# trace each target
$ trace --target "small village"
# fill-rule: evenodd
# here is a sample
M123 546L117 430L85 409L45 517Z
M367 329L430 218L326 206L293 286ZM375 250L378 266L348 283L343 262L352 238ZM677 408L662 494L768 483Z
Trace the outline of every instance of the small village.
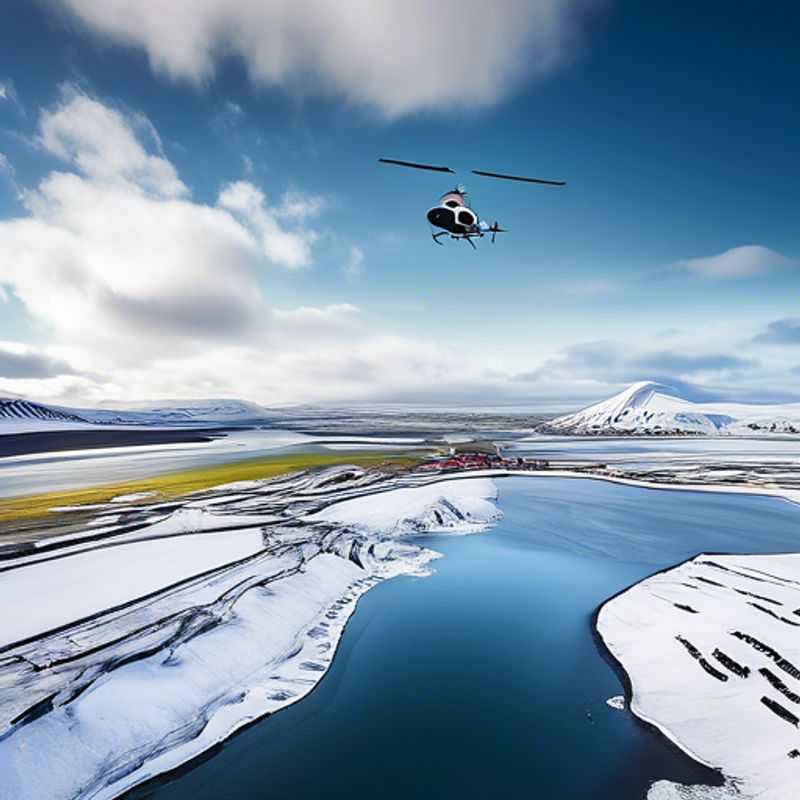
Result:
M526 470L531 471L549 468L549 462L545 460L516 457L507 457L503 455L499 447L493 443L471 442L464 445L449 447L448 452L433 457L417 467L417 471L430 472L447 472L481 470Z

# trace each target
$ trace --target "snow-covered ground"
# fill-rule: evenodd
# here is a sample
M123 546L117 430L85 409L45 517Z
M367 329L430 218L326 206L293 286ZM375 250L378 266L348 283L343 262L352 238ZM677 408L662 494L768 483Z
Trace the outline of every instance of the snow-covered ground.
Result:
M3 573L0 583L0 607L10 609L18 605L20 598L30 598L25 604L25 613L4 615L0 627L0 648L142 597L165 587L257 553L264 547L260 531L256 528L243 531L219 532L149 539L89 550L59 558L47 558Z
M726 788L710 790L693 789L693 794L663 780L654 786L649 800L673 798L758 798L762 800L792 800L800 795L800 554L751 556L701 555L670 570L654 575L607 602L598 613L597 630L631 680L633 713L657 727L695 760L720 769L729 778Z
M584 435L621 434L633 435L662 434L735 435L740 436L769 433L800 433L800 404L763 405L727 403L696 403L683 398L674 388L648 381L633 384L619 394L569 415L561 416L542 425L540 429L547 432Z
M189 498L180 509L123 500L97 508L97 515L109 519L104 527L93 526L1 563L0 599L6 609L18 607L23 596L25 613L0 615L0 795L18 800L53 798L113 798L134 785L192 759L248 722L299 700L313 689L330 665L340 637L360 595L380 581L400 574L423 574L436 553L397 538L406 531L471 531L487 526L497 515L495 486L488 480L454 480L409 487L409 481L347 466L264 481L243 482Z
M514 473L488 471L457 476L387 475L346 466L261 481L243 481L168 503L125 495L95 508L95 518L58 539L45 539L0 563L0 600L9 609L26 597L25 614L0 616L0 798L114 798L129 787L191 759L251 721L303 698L326 672L358 597L378 582L398 574L424 574L435 553L404 538L420 532L469 533L486 529L499 515L494 476ZM725 788L681 787L662 780L651 788L648 800L717 800L757 796L762 800L794 797L779 790L796 784L800 761L787 755L800 745L800 729L760 701L767 696L800 718L800 683L764 651L731 634L737 629L768 645L792 666L800 660L800 556L727 557L700 558L641 583L603 606L597 629L630 676L634 689L632 711L651 721L695 758L722 768L731 780ZM706 670L678 634L714 669L731 672L714 650L751 669L746 679L731 673L724 682ZM648 485L618 477L552 470L521 475L586 477ZM795 498L791 490L729 486L722 491L770 493ZM795 704L760 668L769 668L798 699ZM612 708L625 708L621 697L609 698Z
M468 480L452 480L398 490L378 496L360 497L332 504L308 518L314 520L324 520L348 524L372 533L397 536L435 529L439 531L447 530L461 533L482 531L501 514L496 506L497 486L489 478L475 478Z

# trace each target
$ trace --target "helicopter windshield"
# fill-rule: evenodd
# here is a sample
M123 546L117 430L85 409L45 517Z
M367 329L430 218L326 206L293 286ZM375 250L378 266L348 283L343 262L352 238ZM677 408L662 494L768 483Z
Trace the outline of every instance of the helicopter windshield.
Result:
M441 204L449 208L464 207L470 207L470 205L466 191L460 190L461 186L458 190L453 190L443 195L440 200Z

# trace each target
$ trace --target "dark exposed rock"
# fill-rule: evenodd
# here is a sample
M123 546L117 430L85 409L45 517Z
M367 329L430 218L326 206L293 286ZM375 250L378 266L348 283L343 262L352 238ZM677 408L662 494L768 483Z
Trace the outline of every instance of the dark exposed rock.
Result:
M763 653L773 660L779 668L796 679L800 681L800 670L790 662L782 656L773 648L750 635L739 631L734 631L731 635L749 644L757 651Z
M749 677L750 673L750 668L742 665L737 662L718 648L716 648L711 655L730 671L740 677L745 678Z
M800 695L794 692L776 675L767 668L765 667L759 669L759 673L764 676L771 686L792 702L800 705Z
M724 682L728 680L728 676L715 668L705 659L700 651L690 642L678 634L675 638L682 644L689 653L700 665L708 674L720 681Z
M800 723L800 718L799 718L777 702L765 696L761 698L761 702L774 713L778 716L798 728L798 723Z

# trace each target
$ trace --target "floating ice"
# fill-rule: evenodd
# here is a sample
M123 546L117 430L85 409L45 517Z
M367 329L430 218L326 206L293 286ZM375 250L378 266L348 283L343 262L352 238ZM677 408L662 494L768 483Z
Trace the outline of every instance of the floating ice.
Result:
M619 695L608 698L606 701L606 704L613 709L621 711L625 709L625 700L623 696Z

